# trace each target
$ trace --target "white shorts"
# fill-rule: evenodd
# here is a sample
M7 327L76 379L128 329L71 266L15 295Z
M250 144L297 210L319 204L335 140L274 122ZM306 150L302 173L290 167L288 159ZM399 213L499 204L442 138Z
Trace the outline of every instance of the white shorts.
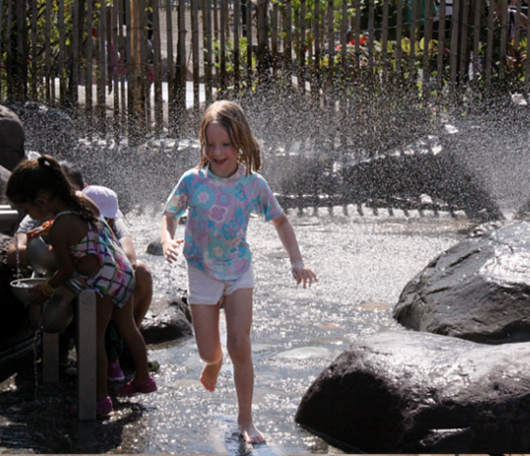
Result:
M252 266L244 273L240 277L234 281L224 281L212 278L202 271L188 264L188 300L189 304L195 304L216 305L223 297L231 294L238 289L250 289L254 288L254 276Z

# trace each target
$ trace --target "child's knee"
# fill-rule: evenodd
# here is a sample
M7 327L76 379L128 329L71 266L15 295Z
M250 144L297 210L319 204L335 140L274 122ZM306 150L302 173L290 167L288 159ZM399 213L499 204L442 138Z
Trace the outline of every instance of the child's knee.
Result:
M246 361L251 355L250 337L241 337L236 339L227 341L227 346L228 352L233 362L242 361Z

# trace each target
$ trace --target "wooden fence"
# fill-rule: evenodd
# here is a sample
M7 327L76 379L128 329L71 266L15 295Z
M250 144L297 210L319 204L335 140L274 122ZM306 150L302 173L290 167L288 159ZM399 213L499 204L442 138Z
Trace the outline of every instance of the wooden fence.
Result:
M57 106L96 122L103 132L110 125L117 132L154 126L158 132L168 123L178 126L186 112L186 99L192 100L193 111L200 111L201 96L205 102L273 88L323 101L342 100L361 90L374 96L385 91L406 88L412 99L423 105L459 100L464 96L486 97L493 89L528 94L530 61L527 57L527 5L522 0L281 0L22 0L0 0L0 103L30 99Z

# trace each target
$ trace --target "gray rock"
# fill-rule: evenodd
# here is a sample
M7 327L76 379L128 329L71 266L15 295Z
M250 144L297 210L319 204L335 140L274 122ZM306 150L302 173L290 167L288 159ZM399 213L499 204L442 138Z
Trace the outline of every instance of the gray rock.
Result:
M146 249L146 253L157 256L161 256L163 255L163 251L162 244L160 240L155 240L157 241L150 241Z
M67 114L58 110L36 102L26 101L28 102L18 102L8 106L18 115L23 124L26 137L26 147L39 153L51 155L58 159L68 159L76 146L75 127L74 123L71 117Z
M140 329L147 344L155 344L174 340L185 337L189 337L193 335L191 323L191 314L186 301L182 299L173 299L169 298L169 304L162 305L159 303L151 306L151 310L148 311L143 321Z
M523 343L492 346L432 334L403 331L395 331L377 334L354 344L337 358L313 383L304 396L295 416L296 422L346 452L389 453L528 453L530 449L530 343Z
M8 181L11 174L9 170L4 167L0 165L0 203L3 204L8 204L8 200L5 196L5 190L7 182Z
M530 223L518 221L495 229L498 225L481 226L468 237L437 257L405 286L394 309L394 318L406 328L457 337L484 343L498 343L530 340Z
M0 105L0 165L10 171L24 158L24 147L25 135L21 120L14 111L4 106Z

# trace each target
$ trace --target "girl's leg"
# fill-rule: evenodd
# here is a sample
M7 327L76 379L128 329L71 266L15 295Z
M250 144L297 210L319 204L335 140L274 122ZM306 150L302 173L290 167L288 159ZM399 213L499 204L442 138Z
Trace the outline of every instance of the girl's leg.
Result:
M248 443L261 443L265 441L264 437L254 425L252 419L252 404L254 381L254 371L251 352L250 334L252 321L252 303L253 289L237 289L232 295L225 296L224 304L227 326L227 348L234 367L234 380L238 401L239 412L238 417L238 422L242 435Z
M147 352L145 341L136 324L133 317L134 301L132 297L127 304L121 308L115 308L112 314L112 316L120 334L127 345L133 358L135 365L135 376L132 382L142 382L150 377L148 369Z
M114 306L114 305L108 298L102 298L98 296L97 298L96 313L96 360L97 364L96 377L96 398L98 402L108 396L107 385L107 369L108 361L105 348L104 341L106 329L110 320Z
M206 364L200 376L200 381L207 390L213 392L215 389L219 372L222 366L222 351L219 333L219 324L220 303L215 305L190 304L192 316L193 326L200 357Z

